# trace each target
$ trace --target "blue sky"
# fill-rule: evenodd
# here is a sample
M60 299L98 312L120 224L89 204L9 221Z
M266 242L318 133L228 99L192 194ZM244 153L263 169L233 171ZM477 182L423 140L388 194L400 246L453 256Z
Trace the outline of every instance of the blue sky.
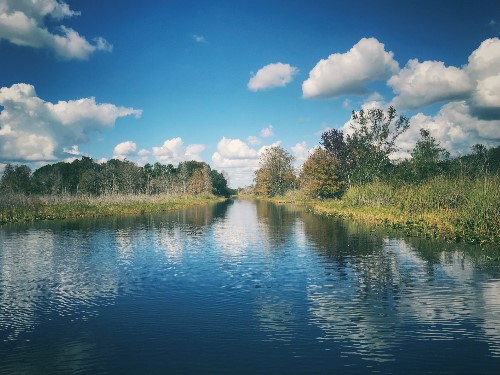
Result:
M216 169L227 171L232 187L250 185L261 152L268 146L279 144L297 157L297 167L307 156L307 152L319 143L321 132L329 128L347 128L351 111L362 108L396 106L397 110L411 118L411 128L400 141L401 152L394 157L404 157L413 146L422 127L427 128L451 153L466 153L475 142L495 147L500 141L500 8L497 1L157 1L25 0L0 0L0 163L24 163L35 167L48 163L89 155L95 159L126 158L141 164L159 162L176 164L184 160L204 160Z

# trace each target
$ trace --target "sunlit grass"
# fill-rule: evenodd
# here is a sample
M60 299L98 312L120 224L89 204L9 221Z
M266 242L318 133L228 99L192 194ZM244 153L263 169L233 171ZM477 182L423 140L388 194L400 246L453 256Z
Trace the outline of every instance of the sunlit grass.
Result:
M387 184L379 183L351 187L342 200L314 202L314 210L319 213L347 217L371 225L382 225L405 230L408 235L417 235L427 237L436 237L472 243L487 244L500 244L500 176L490 176L474 180L466 178L456 179L436 178L419 185L410 185L392 186Z
M185 207L221 200L223 199L209 195L192 196L188 195L126 195L86 196L59 195L55 196L28 196L15 194L3 196L0 202L0 224L26 221L59 219L79 217L99 217L121 215L129 215L168 211Z

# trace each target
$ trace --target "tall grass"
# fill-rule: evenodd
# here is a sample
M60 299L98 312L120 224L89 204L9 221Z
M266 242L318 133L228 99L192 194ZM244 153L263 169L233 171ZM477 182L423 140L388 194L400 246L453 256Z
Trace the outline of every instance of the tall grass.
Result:
M49 195L45 196L13 194L1 196L0 203L0 224L4 223L48 219L59 219L72 217L89 216L93 217L119 215L136 214L166 211L191 205L200 204L219 199L213 196L199 196L166 194L156 195L137 194L123 195L118 194L97 196L73 195Z
M474 179L466 178L449 179L441 177L437 177L418 185L393 185L382 183L375 183L359 186L351 186L340 202L333 202L317 205L319 210L336 211L351 217L355 216L359 217L366 216L366 221L373 221L370 217L396 227L401 227L410 232L416 232L443 236L475 243L489 243L500 244L500 175Z

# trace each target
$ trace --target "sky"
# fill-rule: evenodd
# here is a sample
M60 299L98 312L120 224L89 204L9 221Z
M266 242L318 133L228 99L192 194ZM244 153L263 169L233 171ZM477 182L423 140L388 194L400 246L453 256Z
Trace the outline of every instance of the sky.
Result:
M270 146L279 145L295 156L298 169L313 148L318 146L322 131L335 128L348 132L352 110L395 107L398 112L410 118L410 128L398 141L399 151L393 158L406 158L418 139L420 129L425 128L453 155L468 154L472 145L479 143L491 147L500 145L500 5L497 0L344 1L296 0L211 1L51 0L0 0L0 171L8 163L28 165L35 169L48 163L71 161L84 155L99 161L115 158L131 160L141 165L158 162L175 165L186 160L206 161L212 168L228 173L231 188L250 185L261 154Z

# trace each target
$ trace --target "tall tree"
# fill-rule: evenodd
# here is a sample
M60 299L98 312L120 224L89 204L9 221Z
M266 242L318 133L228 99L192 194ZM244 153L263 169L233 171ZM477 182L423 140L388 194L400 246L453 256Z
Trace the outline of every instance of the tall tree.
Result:
M404 116L398 116L396 110L391 106L386 112L377 108L367 110L353 111L352 114L351 127L352 133L347 135L346 139L346 143L353 161L352 170L352 182L357 183L367 183L382 178L389 169L391 165L389 156L398 150L395 144L398 137L408 129L410 124L408 118Z
M337 174L339 174L346 177L348 181L350 180L351 170L354 162L352 153L348 145L345 140L343 131L338 129L331 129L322 133L320 143L328 154L335 159Z
M0 183L1 190L4 192L13 193L26 193L30 191L30 184L31 170L28 166L24 165L18 165L14 166L10 164L7 164L4 170Z
M339 175L340 172L338 160L333 155L322 148L316 148L314 151L304 163L301 169L299 176L300 189L307 195L312 198L318 199L333 198L339 198L342 194L346 186L345 183Z
M441 147L439 142L435 138L431 136L429 131L422 128L420 131L421 138L417 142L414 149L411 153L412 158L411 161L411 166L413 171L414 177L416 181L423 181L429 178L443 173L443 167L441 162L449 157L449 153L445 149Z
M255 173L255 190L257 194L270 197L283 194L294 187L296 182L295 173L293 166L295 159L295 157L279 146L276 146L266 149L261 156L258 169Z

